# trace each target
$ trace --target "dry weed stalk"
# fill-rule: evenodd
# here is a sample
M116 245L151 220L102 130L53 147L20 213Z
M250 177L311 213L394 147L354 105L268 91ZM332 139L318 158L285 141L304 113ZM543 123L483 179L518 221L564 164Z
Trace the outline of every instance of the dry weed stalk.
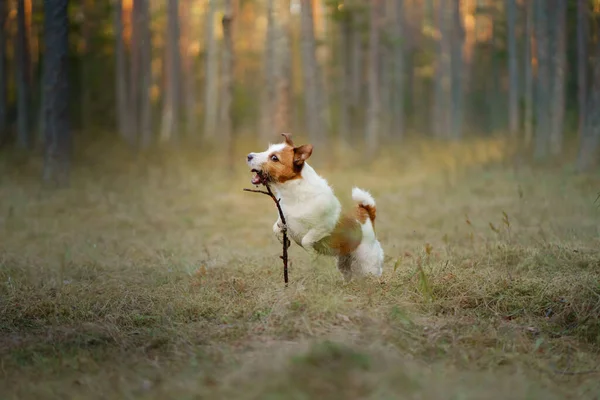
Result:
M282 199L277 199L270 188L268 184L264 184L267 190L268 191L249 189L244 188L243 190L248 192L259 193L264 194L270 196L275 203L277 207L283 226L282 233L283 231L283 245L282 256L280 256L283 262L284 281L286 286L288 285L288 252L287 250L291 243L290 244L289 240L287 236L286 221L280 205L280 200Z

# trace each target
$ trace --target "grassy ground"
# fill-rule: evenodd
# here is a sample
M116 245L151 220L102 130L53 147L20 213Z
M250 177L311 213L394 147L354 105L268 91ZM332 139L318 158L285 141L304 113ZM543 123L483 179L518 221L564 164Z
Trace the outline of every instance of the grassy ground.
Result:
M372 191L378 203L377 231L387 256L383 277L345 284L329 258L310 265L303 251L293 244L291 251L290 287L284 289L279 255L281 247L270 231L277 214L269 198L240 191L250 183L242 155L250 149L241 147L233 174L228 176L218 164L231 159L188 153L183 156L156 155L149 161L132 161L127 153L91 150L77 161L70 190L46 191L38 185L38 163L0 156L0 398L101 398L394 399L599 398L600 385L600 210L594 205L600 176L575 176L566 169L536 170L481 164L499 159L502 151L490 143L450 149L414 146L380 158L371 168L344 168L361 158L348 150L335 167L320 167L342 201L348 203L352 184Z

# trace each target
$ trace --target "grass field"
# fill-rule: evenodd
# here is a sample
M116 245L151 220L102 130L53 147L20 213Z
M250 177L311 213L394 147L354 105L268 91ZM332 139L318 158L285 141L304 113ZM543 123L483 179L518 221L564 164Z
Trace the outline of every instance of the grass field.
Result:
M577 176L567 169L510 168L500 161L503 153L491 144L441 149L414 145L381 157L370 167L349 167L361 156L348 151L334 165L319 169L347 205L353 184L371 191L378 204L377 232L387 257L382 278L344 283L330 258L311 265L302 248L291 246L290 286L284 289L279 244L270 230L277 215L273 203L264 196L241 192L250 184L243 157L250 149L240 146L235 160L190 152L176 157L165 153L137 161L123 151L90 149L76 160L70 189L49 191L39 187L39 162L0 155L0 398L63 398L358 399L509 399L600 398L600 211L594 203L600 186L600 175ZM221 165L228 162L238 163L230 176Z

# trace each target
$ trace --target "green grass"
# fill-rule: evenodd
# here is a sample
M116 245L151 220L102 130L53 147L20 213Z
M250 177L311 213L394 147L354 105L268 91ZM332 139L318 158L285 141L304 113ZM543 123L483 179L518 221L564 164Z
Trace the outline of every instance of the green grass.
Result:
M319 167L345 205L349 203L352 184L371 190L378 204L377 231L387 256L383 277L344 283L332 260L324 257L311 266L305 253L294 244L291 248L290 286L283 287L279 244L270 231L277 212L269 198L240 191L250 183L242 158L249 149L240 145L234 175L227 175L221 165L230 159L189 151L176 156L167 152L133 160L127 152L91 149L76 160L72 188L48 192L38 185L39 160L19 160L0 153L0 398L120 398L377 399L410 398L471 399L596 398L600 389L600 211L594 203L600 183L600 175L575 176L567 170L508 168L497 162L504 156L496 143L478 143L444 150L434 144L396 150L394 157L384 154L373 166L348 168L359 155L348 149L336 167Z

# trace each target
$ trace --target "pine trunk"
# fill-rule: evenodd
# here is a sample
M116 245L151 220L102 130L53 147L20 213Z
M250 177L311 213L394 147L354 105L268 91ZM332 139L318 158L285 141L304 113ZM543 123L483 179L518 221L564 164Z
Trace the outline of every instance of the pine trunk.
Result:
M301 0L301 21L302 43L302 61L303 82L304 90L306 123L309 139L313 144L321 146L325 135L324 111L322 93L321 94L322 83L320 80L319 67L317 63L316 54L312 0Z
M232 0L225 0L224 9L224 14L222 18L223 38L222 66L221 81L221 92L220 119L219 128L221 132L221 137L226 148L231 152L233 123L232 118L232 106L234 86L234 81L233 77L234 69L234 53L233 28L234 12Z
M123 38L122 0L115 0L114 5L115 58L116 112L119 134L130 146L134 145L131 135L132 130L129 126L131 117L128 111L129 106L127 88L128 89L126 72L127 70L126 61L125 44Z
M206 16L206 32L205 43L206 65L204 101L205 112L204 113L204 136L208 139L212 139L216 137L216 129L218 114L218 82L218 70L219 68L217 43L214 37L214 21L216 10L217 0L208 0L208 10Z
M8 136L7 133L8 126L7 119L7 111L8 107L7 100L7 82L8 84L7 75L8 75L6 53L7 53L6 44L7 40L6 29L3 28L5 26L8 9L7 4L7 0L0 0L0 27L2 27L0 30L0 148Z
M379 146L380 124L379 126L380 116L379 70L379 57L380 35L379 28L380 20L381 0L372 0L370 7L369 47L368 56L368 98L366 122L366 132L365 136L367 153L367 158L372 159L375 155Z
M152 120L151 88L152 86L152 50L150 23L149 0L135 0L140 2L139 28L140 30L139 40L140 52L140 74L141 79L140 90L140 123L139 121L140 130L139 135L142 148L147 148L152 142L153 137Z
M554 42L552 47L554 53L552 57L553 67L553 80L551 102L551 121L549 142L551 155L557 156L562 153L565 106L565 87L566 49L566 17L567 7L566 0L555 0L554 7L555 20L553 25L554 35L553 34Z
M588 59L588 37L589 31L588 26L589 0L577 0L577 69L578 91L577 95L578 99L578 128L579 136L581 137L585 125L586 113L587 85Z
M350 13L344 15L344 18L340 25L340 55L342 72L341 75L339 92L340 94L340 139L347 145L350 140L350 118L351 94L352 71L351 64L352 44L351 40L353 27L352 26L352 18Z
M275 132L273 124L273 116L274 104L273 100L275 95L275 42L274 9L273 2L276 0L267 0L266 15L267 13L267 28L265 40L265 48L263 62L263 69L261 98L261 102L259 136L262 140L267 141L271 140L275 136Z
M46 0L44 4L45 26L44 34L45 42L44 67L45 126L45 151L43 175L43 181L48 184L63 186L68 185L72 144L69 123L69 94L68 53L69 42L68 37L69 28L68 11L68 0Z
M526 1L526 13L525 44L525 54L524 59L525 63L524 68L525 91L524 98L525 107L524 114L524 144L526 148L530 146L533 138L533 97L534 87L532 63L532 42L534 35L534 29L533 24L534 18L534 0Z
M394 138L398 140L404 138L405 122L405 73L406 67L405 59L406 39L404 34L405 8L405 0L395 0L395 12L396 16L394 26L394 40L395 44L394 48L393 67L393 99L392 103L394 107L392 114L392 130Z
M598 156L600 144L600 40L596 45L596 51L593 70L592 84L587 102L586 118L580 142L580 146L579 155L577 163L577 167L580 172L585 172L590 170L598 165Z
M451 107L451 138L456 141L462 137L463 121L463 80L464 62L463 58L464 30L460 13L460 1L454 1L451 7L452 24L451 65L451 74L452 78L451 83L452 98Z
M275 94L273 98L274 102L272 107L274 119L273 125L276 134L286 132L290 132L291 124L291 78L290 29L290 5L288 0L275 1L274 8L274 38Z
M185 81L184 87L186 128L187 137L197 137L198 133L198 122L196 94L197 90L196 77L196 65L193 55L189 54L189 47L192 40L192 28L193 24L189 15L185 15L184 30L182 36L182 46L183 50L182 55L183 76ZM180 8L180 11L191 8L193 4L194 0L186 0Z
M538 66L536 108L536 117L534 157L538 161L546 158L548 151L550 125L549 104L549 97L552 93L549 91L550 81L550 73L549 68L550 64L548 35L549 31L548 10L547 0L536 0L536 41Z
M508 29L508 59L509 81L509 130L512 138L517 137L519 126L519 81L517 61L517 37L516 30L517 10L516 0L507 0L506 4Z
M16 57L17 98L17 146L25 150L31 146L30 123L30 87L29 74L30 70L29 59L29 47L26 27L25 10L25 0L17 0L17 36L15 53Z

